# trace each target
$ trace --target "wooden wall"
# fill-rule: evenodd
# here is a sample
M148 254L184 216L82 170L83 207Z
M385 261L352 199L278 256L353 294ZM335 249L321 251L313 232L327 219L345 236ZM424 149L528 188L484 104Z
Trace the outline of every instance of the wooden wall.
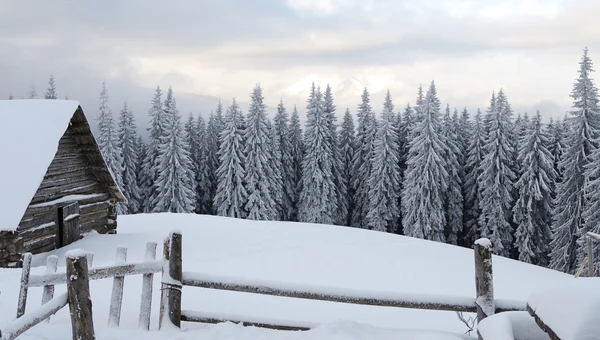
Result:
M114 207L115 201L114 197L110 192L99 180L95 174L86 155L89 147L76 142L77 135L72 124L60 141L58 150L54 159L50 165L39 188L33 198L18 227L19 235L23 242L21 252L39 253L55 249L57 242L56 238L58 227L56 219L56 213L59 206L69 202L78 201L80 208L80 216L81 234L95 230L101 233L105 233L116 228L116 212Z

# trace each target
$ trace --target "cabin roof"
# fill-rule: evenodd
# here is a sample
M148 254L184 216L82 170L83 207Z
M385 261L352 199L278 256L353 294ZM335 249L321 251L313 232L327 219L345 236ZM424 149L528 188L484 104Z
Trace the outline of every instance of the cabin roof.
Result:
M80 107L78 101L62 100L37 100L0 100L0 230L16 230L27 208L43 180L44 176L58 149L59 142L69 126L71 119ZM96 158L100 158L104 171L107 175L100 179L110 188L117 199L122 200L123 196L107 168L98 149ZM96 143L90 131L88 138L97 150Z

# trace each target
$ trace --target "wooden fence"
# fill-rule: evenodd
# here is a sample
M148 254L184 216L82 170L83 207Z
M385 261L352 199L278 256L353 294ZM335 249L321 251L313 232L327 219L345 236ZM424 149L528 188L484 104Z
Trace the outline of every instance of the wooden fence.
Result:
M137 275L143 275L142 292L139 320L139 328L149 331L151 311L153 274L162 271L165 260L155 260L157 244L150 242L146 244L145 261L137 263L126 263L127 248L118 247L115 265L92 268L93 254L80 251L67 252L66 259L66 273L57 273L58 256L48 256L45 273L41 275L30 275L32 254L27 253L23 255L23 268L16 316L18 317L0 332L0 340L12 340L24 332L43 321L49 321L49 317L68 304L70 309L73 339L94 339L94 332L91 303L89 289L89 281L110 278L114 278L109 314L109 327L119 327L122 305L124 281L124 276ZM31 313L26 313L28 290L33 287L43 287L42 306ZM55 285L67 284L67 293L54 297Z
M319 287L304 287L300 290L292 288L282 283L262 282L249 283L245 280L230 278L220 278L203 274L183 271L182 260L182 235L178 233L171 233L164 246L166 262L163 271L160 322L161 327L166 321L180 328L181 321L210 323L229 322L281 330L306 330L310 328L304 325L282 324L270 324L253 320L233 320L216 317L197 311L186 311L181 309L182 290L183 286L187 286L230 291L295 298L365 305L449 311L477 313L479 321L497 312L521 310L525 310L525 303L512 301L495 300L493 293L493 278L491 245L488 240L477 241L474 248L475 260L475 272L476 292L475 297L453 298L433 295L416 297L409 294L396 294L392 297L378 297L376 292L370 293L362 291L333 293L331 289Z

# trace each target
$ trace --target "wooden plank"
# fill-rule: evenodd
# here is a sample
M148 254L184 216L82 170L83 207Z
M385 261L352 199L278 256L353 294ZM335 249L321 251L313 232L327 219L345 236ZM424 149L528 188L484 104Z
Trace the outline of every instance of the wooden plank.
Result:
M528 304L526 308L528 312L531 316L532 316L537 324L543 331L547 333L551 340L561 340L559 336L547 325L541 320L541 319L529 305Z
M334 295L327 293L308 292L283 289L274 287L226 283L211 281L203 281L187 279L184 274L183 281L183 285L211 289L241 292L275 296L325 301L353 304L377 306L406 308L436 310L472 312L476 312L476 308L475 304L457 304L441 302L422 302L415 300L386 299L355 296Z
M55 254L47 257L47 261L45 273L50 274L56 273L57 269L58 258ZM55 287L54 285L45 285L43 288L42 305L46 304L54 297ZM46 322L50 322L50 318L46 318Z
M72 335L73 340L91 340L95 339L92 310L92 302L90 297L89 282L87 258L84 253L67 253L66 266L67 288L69 307L71 313Z
M113 280L113 286L109 311L109 315L108 326L112 328L118 328L120 321L121 312L123 296L124 278L123 276L115 276ZM126 263L127 252L127 248L123 247L118 247L117 252L115 264L120 265Z
M56 249L56 247L55 243L51 243L49 244L35 248L34 248L27 250L33 254L37 254L54 250Z
M307 327L284 325L278 325L263 323L254 322L239 320L227 319L211 317L199 317L188 311L182 311L181 318L182 321L215 324L219 323L230 322L243 325L244 326L248 326L271 329L275 330L290 331L307 331L311 329Z
M138 328L148 331L150 326L151 311L152 301L152 293L153 273L143 274L142 289L140 311L139 323ZM151 261L155 260L156 256L156 252L157 244L153 242L149 242L146 244L145 261Z
M32 255L31 253L24 253L22 256L22 260L23 264L21 277L19 294L17 310L16 317L19 318L24 315L26 307L27 298L29 285L30 274Z
M51 316L67 305L68 301L67 293L65 293L53 299L46 304L37 309L35 312L24 315L16 321L5 326L4 330L0 333L0 338L4 340L13 340L34 326L49 318Z
M493 315L495 311L493 285L492 257L491 246L491 242L486 239L481 239L475 242L474 250L475 260L476 301L478 322L480 322L487 317Z
M27 228L22 228L24 229L19 228L19 236L25 239L35 239L43 236L50 235L55 235L57 226L53 218L52 220L47 220L43 223ZM46 218L50 218L49 214Z
M161 289L165 292L165 307L163 317L168 317L169 322L176 327L180 328L181 324L181 300L182 278L182 234L175 232L170 233L168 265L168 270L163 270L162 287ZM168 273L166 276L164 272Z
M49 246L51 245L55 247L56 245L56 235L54 234L50 234L48 235L44 235L38 238L29 240L28 239L24 239L23 245L23 249L29 251L35 250L44 247ZM51 248L54 249L56 248Z
M163 266L163 260L157 260L152 262L130 263L105 267L97 267L89 270L89 280L96 280L120 276L139 275L151 273L157 273L161 271ZM57 274L45 275L31 275L29 279L29 287L39 287L50 284L56 285L61 284L65 284L67 280L64 273L55 273Z

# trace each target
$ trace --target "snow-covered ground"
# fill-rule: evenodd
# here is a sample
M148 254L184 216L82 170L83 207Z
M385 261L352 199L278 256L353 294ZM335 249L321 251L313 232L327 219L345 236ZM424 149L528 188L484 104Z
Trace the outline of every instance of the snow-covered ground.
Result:
M54 254L60 256L59 265L64 267L64 254L68 249L81 248L95 253L94 266L114 263L117 246L128 246L127 261L143 261L145 242L152 241L159 243L158 254L162 254L162 242L170 231L177 229L183 233L183 270L213 275L236 277L256 281L277 281L296 286L324 286L340 292L362 290L375 294L380 291L383 296L392 292L417 296L427 294L443 295L449 298L475 297L473 252L467 249L389 234L349 228L297 223L263 222L208 216L177 214L119 216L118 235L91 235L67 247L48 253L34 256L33 266L43 266L47 255ZM453 312L432 311L353 305L183 287L183 309L255 320L289 322L317 327L309 332L287 332L243 327L231 324L211 325L183 323L183 332L166 336L164 332L151 332L142 336L148 339L298 339L420 339L462 339L466 329ZM125 339L140 335L137 330L142 282L140 275L125 278L123 313L119 329L107 329L109 303L113 280L92 281L91 286L97 339ZM571 276L504 258L494 257L494 290L496 298L525 301L532 292L565 282ZM20 273L18 269L0 269L0 329L15 317ZM52 318L51 323L38 325L19 338L25 339L64 339L70 337L68 307ZM154 281L152 329L156 330L158 318L159 274ZM40 305L42 288L31 288L27 308L31 311ZM66 291L64 286L57 286L56 294ZM43 273L44 267L34 268L33 273Z

